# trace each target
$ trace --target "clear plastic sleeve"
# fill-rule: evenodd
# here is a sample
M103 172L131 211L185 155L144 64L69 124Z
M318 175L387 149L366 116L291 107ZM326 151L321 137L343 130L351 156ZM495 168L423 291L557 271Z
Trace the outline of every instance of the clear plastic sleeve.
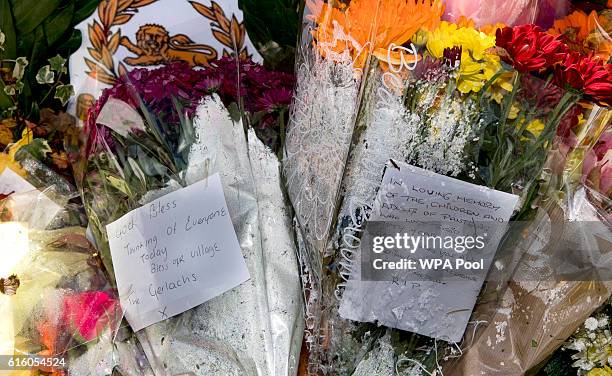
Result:
M536 214L533 205L540 187L540 177L555 136L577 118L578 103L585 95L574 90L567 90L564 82L541 79L552 75L560 56L567 53L567 46L533 25L503 28L507 19L489 18L487 24L466 18L470 14L454 14L454 22L443 21L444 4L434 1L366 1L334 2L308 1L306 6L301 44L297 61L297 83L285 146L284 168L290 200L295 208L306 303L306 339L309 346L309 372L333 374L376 374L442 371L441 360L458 357L464 349L460 344L448 343L402 331L343 319L338 312L344 288L354 276L359 253L359 241L379 188L385 164L391 159L406 162L436 173L520 196L519 202L512 220L533 219ZM526 248L516 249L508 237L495 261L504 262L505 270L494 277L498 288L492 298L496 302L503 296L508 281ZM518 50L519 40L526 35L556 62L540 59L535 67ZM529 19L524 22L534 22L538 13L538 3L525 4ZM601 103L606 93L586 96Z
M172 65L153 71L136 70L104 94L91 114L86 126L87 146L81 160L81 188L90 223L106 264L113 270L104 226L130 211L166 194L219 173L230 216L251 278L234 289L183 313L140 330L135 335L155 375L190 373L201 375L283 375L296 373L302 335L302 300L290 219L281 187L277 158L242 121L254 114L242 105L253 92L243 80L246 68L257 74L266 75L257 64L227 58L211 69L194 70L182 64Z

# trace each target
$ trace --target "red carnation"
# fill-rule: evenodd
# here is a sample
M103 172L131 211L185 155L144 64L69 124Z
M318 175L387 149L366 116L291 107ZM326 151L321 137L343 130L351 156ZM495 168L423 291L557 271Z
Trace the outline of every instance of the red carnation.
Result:
M507 53L502 56L505 61L513 65L515 69L521 72L537 71L551 66L561 61L568 50L567 46L560 41L557 36L553 36L542 31L539 27L530 24L512 27L505 27L496 31L496 45L504 49Z
M596 102L605 106L610 106L612 103L612 64L604 64L598 60L594 60L577 52L567 53L564 62L555 68L555 79L558 85L562 87L569 86L582 92Z

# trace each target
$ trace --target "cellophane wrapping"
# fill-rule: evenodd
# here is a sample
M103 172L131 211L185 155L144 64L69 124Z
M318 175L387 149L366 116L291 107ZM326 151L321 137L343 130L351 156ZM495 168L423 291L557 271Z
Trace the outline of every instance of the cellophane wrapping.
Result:
M612 265L609 258L611 231L609 207L611 203L609 194L602 192L602 164L597 164L596 150L604 146L610 134L612 114L609 109L594 106L583 114L586 120L575 129L569 144L561 140L550 152L537 201L538 215L529 225L530 233L515 247L525 249L508 282L509 287L496 302L481 300L473 314L473 321L483 325L474 326L465 340L470 346L463 356L446 365L450 375L476 375L484 372L494 375L519 375L535 373L546 364L546 360L560 347L595 310L606 302L612 292L609 272ZM559 264L553 261L567 258L567 264ZM568 254L566 244L572 244L572 252Z
M374 313L371 324L342 319L338 311L346 288L355 276L355 263L359 263L359 241L377 195L386 163L391 159L408 163L436 173L520 196L512 218L515 226L533 234L537 213L534 204L540 190L548 153L555 143L556 136L588 114L579 103L586 95L548 78L561 60L536 68L522 66L512 47L522 35L531 34L539 44L554 42L553 54L568 53L568 46L533 25L510 27L495 23L494 17L484 17L475 22L455 13L452 17L445 13L443 2L365 1L345 2L306 1L302 37L297 59L297 81L285 145L284 168L290 198L295 210L306 305L306 340L309 346L309 374L376 375L443 372L442 362L458 358L471 346L471 342L450 343L391 328L377 326ZM495 307L505 293L519 262L535 240L520 238L521 231L514 231L503 243L494 262L497 266L482 292ZM490 312L471 324L465 334L471 338L475 325L495 331ZM535 22L538 12L536 3L524 8L530 16L524 22ZM590 100L601 101L605 94L589 96ZM375 294L385 294L384 286L370 291ZM399 306L406 302L389 302Z
M302 299L289 211L281 187L278 159L243 122L246 112L238 105L244 89L241 82L242 69L264 69L236 61L228 77L213 81L205 70L198 71L180 67L180 73L174 73L172 66L152 71L134 70L113 88L105 92L91 113L85 131L87 148L80 160L80 184L88 217L105 264L113 273L105 226L129 211L171 192L219 172L233 225L251 278L237 287L190 310L142 329L133 335L145 353L153 375L193 374L202 375L284 375L296 373L302 337ZM236 84L231 100L219 96L214 85L231 85ZM146 87L161 87L168 95L148 92ZM173 74L183 75L172 81Z
M116 291L112 287L95 248L85 237L84 219L79 205L72 201L78 193L63 179L32 159L23 158L16 172L31 185L40 189L9 194L0 201L1 214L0 225L3 242L3 262L0 271L0 313L3 317L0 333L0 353L24 358L36 356L41 360L34 366L1 371L3 375L35 375L45 372L55 375L71 375L70 368L81 356L106 343L107 351L111 350L109 339L114 337L121 321L121 312Z

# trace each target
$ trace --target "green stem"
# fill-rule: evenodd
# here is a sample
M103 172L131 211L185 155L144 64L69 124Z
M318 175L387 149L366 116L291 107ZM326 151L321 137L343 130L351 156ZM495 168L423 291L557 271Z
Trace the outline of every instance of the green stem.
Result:
M577 103L580 97L574 93L570 92L566 92L562 98L553 110L551 116L547 119L545 127L543 131L533 143L529 147L523 155L522 155L507 168L502 168L503 176L500 176L495 186L502 181L512 181L516 180L516 176L526 167L532 165L541 164L542 161L536 159L536 154L542 151L547 145L545 144L552 142L558 126L560 122L568 111Z
M52 84L50 89L49 90L40 102L39 105L42 105L49 96L58 85L59 84L61 83L62 74L64 73L60 72L56 81Z

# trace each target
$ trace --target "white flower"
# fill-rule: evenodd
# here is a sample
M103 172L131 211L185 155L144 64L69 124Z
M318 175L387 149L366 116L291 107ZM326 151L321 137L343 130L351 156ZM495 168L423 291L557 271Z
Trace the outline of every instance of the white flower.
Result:
M586 345L584 340L582 339L576 339L568 344L566 347L568 349L578 351L580 352L586 350Z
M579 359L572 364L573 367L588 371L595 367L594 363L587 359Z
M607 316L602 316L598 321L598 327L601 328L602 328L608 325L609 321L609 320Z
M594 331L598 326L598 321L597 319L593 317L589 317L585 322L584 324L585 328L591 331Z

